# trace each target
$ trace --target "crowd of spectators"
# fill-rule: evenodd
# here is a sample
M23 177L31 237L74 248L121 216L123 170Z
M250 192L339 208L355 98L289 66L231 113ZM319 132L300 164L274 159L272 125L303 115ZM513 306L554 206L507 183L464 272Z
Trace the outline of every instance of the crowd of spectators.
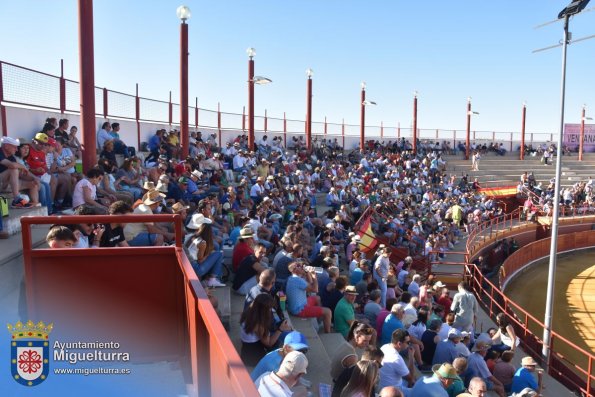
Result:
M452 298L445 284L412 270L414 260L439 261L463 236L483 221L503 215L496 202L479 194L467 175L448 175L443 153L452 153L449 143L420 143L414 155L411 143L404 139L382 143L370 140L365 149L346 154L336 140L316 142L314 152L308 152L301 138L294 138L289 151L281 139L262 137L251 149L244 134L218 148L216 136L191 133L189 157L181 159L179 131L158 130L147 143L148 156L140 158L120 140L118 123L104 123L97 134L98 164L81 176L74 167L81 150L74 127L67 134L68 122L63 120L53 129L50 121L31 141L3 140L0 172L7 170L16 201L24 189L29 189L30 205L42 204L52 213L71 207L76 215L176 213L184 219L184 247L196 273L207 287L222 287L230 280L233 292L247 296L241 321L242 358L248 367L254 367L253 378L262 395L283 396L310 387L305 379L308 343L303 336L293 330L289 316L318 319L322 332L338 332L346 339L332 359L333 395L371 395L377 383L382 395L454 395L487 387L502 396L508 391L520 391L520 385L534 386L527 375L498 378L485 357L492 357L494 364L505 361L517 345L513 329L503 322L493 335L476 335L472 327L478 304L463 284ZM46 239L51 248L81 247L154 246L174 243L176 236L171 223L86 224L82 219L81 224L52 227ZM372 251L361 245L362 233L354 226L367 209L372 232L385 242ZM415 367L435 373L431 378L415 379ZM233 249L231 264L224 264L224 249ZM394 249L404 254L394 264ZM115 154L125 156L119 166ZM355 349L366 349L360 359ZM503 350L505 358L495 359Z

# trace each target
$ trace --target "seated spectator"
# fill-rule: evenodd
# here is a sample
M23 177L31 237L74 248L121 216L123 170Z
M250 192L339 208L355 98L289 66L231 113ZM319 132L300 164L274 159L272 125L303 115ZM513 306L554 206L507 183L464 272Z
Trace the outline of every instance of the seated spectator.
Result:
M307 318L311 317L322 318L325 333L330 333L331 329L331 325L332 313L329 308L320 306L320 300L319 296L307 296L308 292L318 293L318 285L314 268L310 268L306 271L302 262L294 262L289 265L289 269L292 275L287 281L287 286L286 290L288 310L290 314Z
M452 386L457 377L457 373L454 367L449 363L442 363L444 364L432 366L433 375L430 377L423 377L417 380L415 384L408 394L409 397L427 397L425 396L438 397L440 396L445 397L449 396L445 390Z
M73 248L74 244L76 243L77 239L72 231L68 227L61 225L53 225L46 236L46 241L51 249L58 248Z
M413 373L413 355L411 346L409 344L409 333L405 330L401 328L395 330L391 336L390 343L384 344L381 348L384 354L378 387L381 388L388 386L394 386L400 389L403 389L410 386L415 380ZM403 359L403 355L408 358Z
M0 141L0 191L4 191L6 186L10 186L11 191L13 195L13 200L10 207L17 208L23 208L32 206L39 203L39 195L40 183L36 177L32 174L26 166L17 162L15 155L20 144L19 140L9 137L3 137ZM21 190L27 190L31 201L29 203L20 196Z
M223 287L226 285L220 281L223 271L223 255L221 251L215 249L213 238L212 220L206 217L202 214L194 214L187 227L196 231L194 235L186 241L184 245L187 250L192 266L198 277L202 277L207 276L206 287Z
M267 268L266 264L263 262L266 252L266 247L259 243L254 247L254 252L242 260L237 271L233 282L232 289L236 292L242 295L246 295L253 287L257 285L257 278L260 273Z
M404 329L403 325L402 320L404 314L404 310L402 306L398 304L394 304L391 309L390 313L385 319L382 328L380 343L382 346L390 342L394 331L398 329Z
M254 253L253 247L254 245L254 235L252 229L249 227L245 227L240 230L238 242L234 247L232 255L232 267L234 272L237 272L241 262L250 255Z
M340 333L346 338L351 325L355 320L355 314L353 305L358 294L354 286L346 286L343 297L337 304L334 311L334 328L336 332Z
M287 355L289 353L293 351L298 351L304 354L307 354L309 347L306 337L302 334L296 331L290 331L285 337L283 341L283 346L266 354L258 363L250 375L253 381L256 381L260 376L266 372L275 372L279 369L283 360Z
M465 391L465 387L463 377L467 370L467 358L458 357L453 361L452 365L456 371L457 375L452 384L447 388L447 392L449 397L454 397L458 396Z
M261 359L266 355L268 349L273 347L283 332L292 331L287 321L283 321L272 333L271 330L274 321L272 311L275 302L273 297L268 294L260 294L256 298L242 314L240 319L242 347L240 355L245 365L252 367L256 366Z
M424 346L424 347L421 353L423 363L427 366L432 365L433 359L436 349L436 347L440 340L438 335L438 331L443 323L439 320L432 320L427 328L422 335L420 339Z
M433 365L446 362L453 362L459 355L456 345L461 342L462 336L461 331L455 328L451 328L448 334L448 338L445 340L440 340L437 344L432 363Z
M479 377L486 382L488 390L492 390L497 393L501 397L506 397L504 387L500 381L494 377L488 368L485 357L490 346L490 344L482 341L477 341L472 350L473 352L468 358L468 369L467 376L468 378Z
M100 240L99 247L127 247L129 246L125 238L124 229L125 223L110 223L104 224L104 230ZM132 213L133 211L132 207L127 203L123 201L116 201L109 206L108 213L110 215L126 215Z
M321 299L322 306L329 308L333 314L338 302L342 299L344 291L348 284L346 276L341 276L335 277L335 274L338 274L338 268L332 266L329 270L329 274L332 274L331 282L328 283L324 288L319 290L319 294Z
M344 388L340 395L342 397L367 397L374 394L374 387L378 378L379 365L375 361L367 360L360 360L354 367L351 378L348 383Z
M369 295L369 299L365 306L363 311L366 318L369 322L369 324L374 325L376 324L377 316L381 312L383 308L380 304L381 300L381 291L378 289L376 289L371 291Z
M93 208L96 214L102 215L107 214L108 207L101 201L103 200L97 198L97 186L101 181L103 179L104 173L100 168L95 167L86 172L85 178L81 179L76 185L74 189L72 202L74 210L75 209L84 204L86 206Z
M162 246L165 241L170 241L174 239L175 235L168 232L158 225L149 222L147 223L127 223L124 229L125 236L127 241L130 246ZM152 215L154 210L158 208L165 197L166 196L156 190L152 190L145 195L142 203L133 209L133 214L146 215Z
M290 397L299 395L295 388L301 377L307 373L308 360L304 354L297 351L292 351L285 356L278 371L264 373L254 382L261 397ZM301 393L306 392L302 390Z
M543 371L537 371L537 380L534 375L536 371L537 363L531 356L525 356L521 361L521 366L515 373L513 377L511 389L512 393L519 393L525 388L529 387L539 393L542 391Z
M515 368L511 362L514 356L514 351L504 351L501 356L497 361L492 372L493 374L504 386L506 393L511 393L513 378L516 372Z
M345 341L340 344L336 349L331 359L331 366L330 373L333 383L337 381L339 377L346 368L350 368L354 366L358 360L358 356L355 349L365 349L369 344L374 332L373 328L366 324L356 320L352 324Z

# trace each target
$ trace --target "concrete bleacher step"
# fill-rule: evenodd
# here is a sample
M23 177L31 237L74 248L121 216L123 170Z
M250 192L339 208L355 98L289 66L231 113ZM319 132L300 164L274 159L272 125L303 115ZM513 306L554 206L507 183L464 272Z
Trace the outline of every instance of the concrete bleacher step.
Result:
M305 378L312 383L311 393L315 396L319 396L319 384L327 384L332 386L332 380L330 374L330 370L331 358L328 353L326 342L334 337L328 335L335 335L335 338L343 339L340 334L319 334L317 328L317 323L316 319L302 319L291 315L290 320L294 329L305 335L308 341L309 347L307 356L308 360L308 372Z
M215 288L210 290L210 292L213 296L217 298L218 304L217 311L220 317L222 323L226 331L230 332L231 322L231 287L223 287L221 288Z
M19 209L9 208L9 216L2 219L3 223L3 230L8 232L10 236L20 233L21 229L21 224L20 219L24 216L48 216L47 207L33 207L29 208Z

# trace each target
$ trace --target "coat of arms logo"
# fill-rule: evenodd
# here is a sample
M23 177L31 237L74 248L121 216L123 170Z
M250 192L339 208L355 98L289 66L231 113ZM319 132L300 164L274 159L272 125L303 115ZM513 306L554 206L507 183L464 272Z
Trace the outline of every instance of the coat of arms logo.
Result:
M35 386L46 380L49 373L49 335L53 328L53 324L47 325L41 321L35 325L30 319L27 323L17 322L14 326L8 323L8 330L11 335L11 371L13 379L17 382L25 386Z

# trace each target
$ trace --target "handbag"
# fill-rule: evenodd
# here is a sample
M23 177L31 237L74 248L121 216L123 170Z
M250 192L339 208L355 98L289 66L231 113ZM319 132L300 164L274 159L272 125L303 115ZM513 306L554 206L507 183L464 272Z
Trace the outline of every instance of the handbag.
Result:
M0 196L0 216L5 217L9 215L9 211L8 198L4 197L5 196Z

